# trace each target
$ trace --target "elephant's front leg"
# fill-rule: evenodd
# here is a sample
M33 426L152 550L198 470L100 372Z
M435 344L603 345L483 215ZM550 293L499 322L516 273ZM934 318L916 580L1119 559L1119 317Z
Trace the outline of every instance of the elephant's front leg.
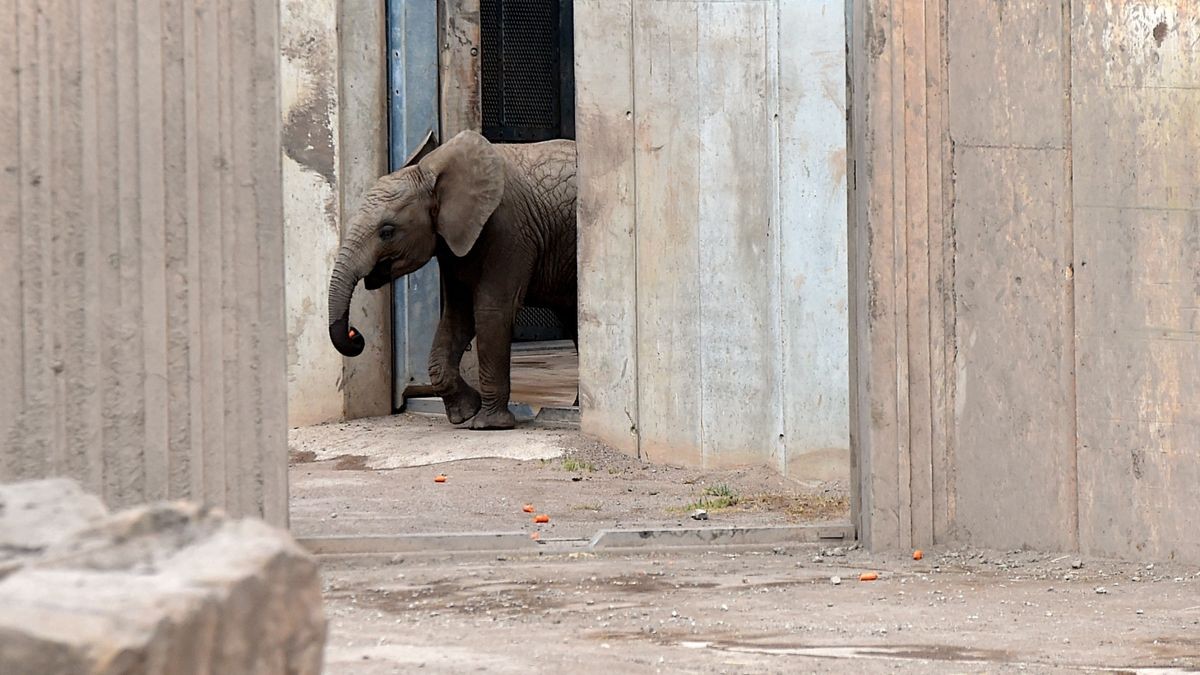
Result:
M471 428L479 430L492 429L513 429L517 422L508 407L510 392L510 364L512 332L515 309L511 307L503 308L477 307L475 313L480 385L482 396L482 407L472 421Z
M442 291L447 301L436 332L430 356L429 372L433 389L442 397L447 416L451 423L458 424L472 418L481 408L481 395L461 377L460 364L463 354L475 333L475 323L469 293L444 282Z

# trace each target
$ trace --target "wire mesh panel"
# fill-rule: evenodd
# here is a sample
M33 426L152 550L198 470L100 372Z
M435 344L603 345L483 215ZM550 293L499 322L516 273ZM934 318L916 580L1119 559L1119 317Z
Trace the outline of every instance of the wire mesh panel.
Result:
M514 342L531 341L554 340L562 339L568 334L558 317L550 310L538 307L524 307L518 313L514 320Z
M493 142L534 142L574 136L574 93L572 0L480 0L481 39L481 87L483 135ZM552 311L543 308L526 307L519 312L514 323L514 341L526 341L561 339L569 333Z
M481 56L483 135L493 141L532 142L573 136L573 68L570 0L481 0Z

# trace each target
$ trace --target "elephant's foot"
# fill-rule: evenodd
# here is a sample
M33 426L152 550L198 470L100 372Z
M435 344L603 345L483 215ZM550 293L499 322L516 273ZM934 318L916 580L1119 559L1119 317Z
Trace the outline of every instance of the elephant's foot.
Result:
M515 428L516 424L516 420L514 416L505 405L503 408L497 409L486 408L477 413L471 422L471 429L476 430L507 430Z
M463 384L453 392L442 397L447 417L452 424L460 424L476 416L482 405L481 395L469 385Z

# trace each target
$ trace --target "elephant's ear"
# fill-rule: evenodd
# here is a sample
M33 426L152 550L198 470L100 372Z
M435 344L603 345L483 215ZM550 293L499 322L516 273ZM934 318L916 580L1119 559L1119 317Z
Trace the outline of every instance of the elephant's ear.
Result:
M438 142L436 130L430 129L416 148L406 159L401 168L406 168L415 165L438 147Z
M435 176L435 195L437 202L437 230L455 255L461 257L469 252L478 238L485 223L500 204L505 185L504 161L494 147L481 135L472 131L463 131L420 161L420 166Z

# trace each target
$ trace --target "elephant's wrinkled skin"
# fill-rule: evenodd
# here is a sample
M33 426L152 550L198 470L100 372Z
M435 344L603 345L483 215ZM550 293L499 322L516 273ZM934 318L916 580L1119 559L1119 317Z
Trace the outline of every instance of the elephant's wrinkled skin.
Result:
M552 309L572 331L576 320L576 158L574 142L563 140L521 145L493 145L477 133L467 131L436 148L431 141L411 157L404 168L379 179L366 196L365 203L349 225L337 257L329 292L329 329L332 342L343 355L356 356L364 349L364 337L348 323L351 296L359 280L371 291L420 268L437 255L442 277L443 312L432 347L429 369L433 390L442 397L451 423L470 421L474 429L507 429L516 426L509 408L511 339L515 312L526 303ZM481 392L476 391L460 376L460 358L474 336L477 340Z

